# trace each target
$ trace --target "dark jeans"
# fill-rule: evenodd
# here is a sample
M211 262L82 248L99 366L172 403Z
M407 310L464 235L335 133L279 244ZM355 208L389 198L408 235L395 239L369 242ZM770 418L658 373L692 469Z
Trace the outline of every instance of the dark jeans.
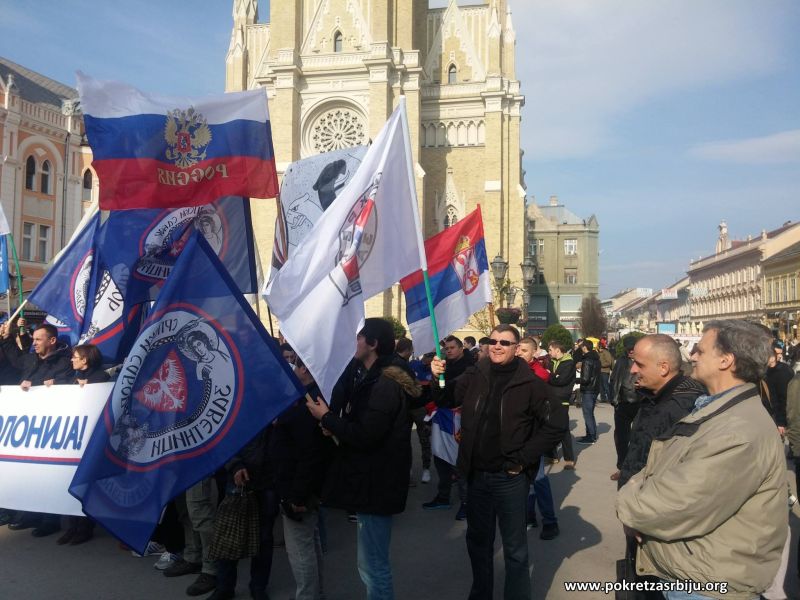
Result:
M586 429L586 436L594 440L597 440L597 428L594 415L594 411L597 399L597 392L593 391L582 391L581 394L583 415Z
M258 497L259 505L259 518L260 540L259 553L250 559L250 581L249 586L251 590L266 591L270 576L273 553L273 531L275 519L279 513L279 504L277 494L273 489L255 491ZM217 570L217 591L234 593L237 581L238 561L224 560L216 560Z
M431 427L430 423L425 421L426 411L425 407L410 411L413 423L416 425L417 433L421 449L421 459L423 469L430 469L432 453L431 444Z
M454 482L457 484L460 502L465 502L467 497L466 484L459 475L455 467L446 461L434 455L434 463L438 476L438 486L437 497L440 499L450 501L451 489Z
M59 530L61 526L61 515L46 513L39 513L23 511L19 511L16 516L14 522L20 522L31 523L34 527L45 528L51 528L57 530Z
M575 452L574 454L572 435L569 426L565 433L561 443L562 447L563 457L565 461L575 462Z
M168 503L156 528L151 536L152 540L165 546L166 550L171 553L178 554L182 552L184 548L184 530L179 518L175 500Z
M610 373L605 372L601 372L600 383L601 384L600 391L600 397L601 401L606 402L610 402L610 390L609 383Z
M621 469L629 444L632 425L640 407L640 403L631 403L622 401L616 406L614 416L615 427L614 432L614 439L616 448L617 458L616 469Z
M527 501L527 511L529 515L535 516L535 506L538 505L542 516L542 521L543 525L550 525L558 523L556 516L553 497L549 479L544 469L544 459L540 459L539 469L531 486Z
M492 473L477 471L471 476L468 488L466 541L473 574L473 581L468 600L491 600L493 592L493 566L495 531L499 524L503 547L505 570L504 600L531 600L531 586L528 571L528 552L526 522L526 500L531 479L525 474L511 475L504 472Z

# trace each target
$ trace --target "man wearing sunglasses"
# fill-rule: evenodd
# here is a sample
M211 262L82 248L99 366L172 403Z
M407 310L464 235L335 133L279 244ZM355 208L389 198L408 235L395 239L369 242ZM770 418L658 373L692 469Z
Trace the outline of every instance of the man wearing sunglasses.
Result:
M494 328L489 339L489 356L468 369L458 379L452 396L454 405L462 408L461 434L457 467L461 476L468 479L467 515L467 546L473 573L473 580L469 600L487 600L492 598L494 538L498 523L503 543L505 568L505 584L504 599L509 600L529 600L531 596L526 528L526 501L531 478L536 472L542 455L556 446L568 428L565 411L551 411L546 384L534 375L524 360L515 356L521 335L513 326L502 324ZM431 367L434 378L445 372L445 361L434 358ZM434 397L442 393L435 385L432 390Z

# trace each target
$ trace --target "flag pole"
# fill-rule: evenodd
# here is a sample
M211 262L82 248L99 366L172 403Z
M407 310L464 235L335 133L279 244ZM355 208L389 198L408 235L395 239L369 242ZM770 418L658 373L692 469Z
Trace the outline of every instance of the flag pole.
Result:
M409 187L413 195L412 204L420 261L428 307L435 343L435 351L438 358L442 358L439 335L428 273L427 260L421 226L413 165L413 159L411 151L410 134L407 115L405 94L399 97L401 124L403 130ZM439 387L444 389L445 385L444 373L439 378Z
M8 285L6 290L7 308L7 315L9 318L9 324L10 326L11 306L11 296L10 273L10 267L8 263L8 240L6 236L5 238L6 233L2 237L2 242L5 247L5 254L3 257L3 266L6 270L7 277L5 278Z
M497 326L495 312L493 303L488 303L488 307L490 318L490 322L492 329Z
M16 271L19 300L19 305L13 316L15 316L22 311L23 306L26 302L23 300L22 277L19 263L16 249L12 233L7 233L11 248ZM24 318L24 313L21 314ZM10 289L9 291L9 297L10 295Z

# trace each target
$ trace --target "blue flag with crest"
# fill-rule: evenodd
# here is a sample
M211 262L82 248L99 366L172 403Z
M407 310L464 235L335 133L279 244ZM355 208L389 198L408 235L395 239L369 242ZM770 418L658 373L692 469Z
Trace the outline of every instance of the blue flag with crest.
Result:
M188 487L210 475L305 392L303 388L206 239L198 231L189 237L121 369L112 393L94 431L70 487L70 493L82 502L83 511L132 548L143 552L167 502Z
M94 238L99 225L100 213L98 212L89 220L85 226L72 240L27 298L28 302L33 304L50 315L52 323L57 326L61 333L69 337L72 344L77 343L82 329L87 307L88 290L92 276L94 257Z
M129 351L138 334L143 304L127 301L123 292L128 280L128 269L122 265L116 265L112 270L105 261L103 246L100 240L104 239L108 221L99 227L95 242L93 266L87 291L87 310L82 326L78 344L91 343L97 347L106 363L115 364L122 362Z
M249 203L249 199L236 196L227 196L208 205L169 209L147 209L112 211L98 235L98 248L103 261L128 305L155 300L193 231L199 231L219 258L241 292L245 294L257 292L255 257Z

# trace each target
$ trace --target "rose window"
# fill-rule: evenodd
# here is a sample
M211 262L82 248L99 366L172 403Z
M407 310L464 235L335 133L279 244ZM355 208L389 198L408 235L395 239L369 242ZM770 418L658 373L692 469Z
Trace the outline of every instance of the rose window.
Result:
M346 109L335 109L327 112L318 119L312 130L311 141L314 150L321 153L359 145L364 143L366 139L363 123L357 114Z

